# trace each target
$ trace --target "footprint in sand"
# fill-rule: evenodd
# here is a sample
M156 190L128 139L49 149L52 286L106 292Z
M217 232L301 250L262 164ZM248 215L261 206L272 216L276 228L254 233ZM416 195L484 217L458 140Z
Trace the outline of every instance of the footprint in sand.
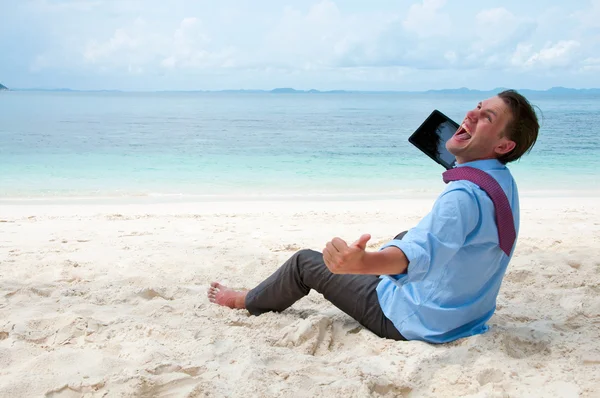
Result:
M398 385L384 377L380 377L375 380L367 383L371 395L378 396L408 397L411 393L413 389L411 387L404 385Z
M152 288L145 288L137 292L137 296L147 300L151 300L158 297L169 301L173 300L173 297L169 295L161 289L160 288L156 289Z
M89 342L94 340L99 333L103 331L109 324L91 318L75 317L76 318L65 319L63 327L57 330L53 340L53 345L59 345L76 344L80 340Z
M526 358L538 354L546 355L550 353L550 340L549 336L538 330L527 328L516 328L507 330L503 336L502 343L502 348L505 353L512 358L519 359Z
M328 353L333 342L332 327L332 322L330 318L322 316L316 315L303 320L297 321L281 330L280 336L274 344L275 346L284 347L298 347L305 353L311 355L323 355Z
M186 374L190 376L197 376L207 370L206 366L193 366L183 367L178 365L170 364L162 364L164 365L159 365L153 368L147 368L146 371L153 375L158 375L172 373L182 373Z
M173 396L182 397L201 396L202 392L215 390L214 386L204 386L196 379L184 373L180 373L178 378L174 376L170 378L166 378L159 376L154 376L151 378L141 377L137 385L137 390L134 395L140 397L162 397ZM203 393L202 396L208 396Z
M33 295L46 298L51 296L54 291L57 288L53 285L42 285L39 287L19 288L10 292L5 294L4 297L7 299L11 298L19 294L21 294L29 296Z
M483 370L477 375L477 379L481 386L483 386L489 383L498 383L503 381L505 376L503 371L499 369L488 368Z
M55 332L53 328L54 321L53 319L47 320L31 320L24 323L18 323L14 325L11 335L15 339L38 345L46 344L47 341Z
M33 319L23 323L17 323L14 327L11 334L16 339L39 345L58 346L77 343L77 340L81 337L85 339L101 330L106 324L93 319L74 316L64 316L60 317L37 319Z
M90 384L86 384L68 385L62 386L58 388L47 391L44 396L48 398L73 397L76 396L88 396L88 394L93 394L99 391L106 386L104 380L96 383Z
M523 283L528 282L533 275L532 271L526 270L517 270L509 272L506 275L505 280L515 283Z

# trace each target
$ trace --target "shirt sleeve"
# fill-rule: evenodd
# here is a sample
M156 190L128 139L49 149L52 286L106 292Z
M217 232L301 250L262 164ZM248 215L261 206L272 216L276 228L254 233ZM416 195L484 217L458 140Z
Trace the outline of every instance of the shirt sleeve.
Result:
M402 240L393 240L382 246L380 250L393 245L403 251L409 262L407 273L414 281L423 278L428 272L430 264L435 261L437 264L449 262L452 258L464 244L468 236L478 225L480 214L477 200L473 191L461 187L444 191L435 203L431 212L421 220L417 226L408 231Z

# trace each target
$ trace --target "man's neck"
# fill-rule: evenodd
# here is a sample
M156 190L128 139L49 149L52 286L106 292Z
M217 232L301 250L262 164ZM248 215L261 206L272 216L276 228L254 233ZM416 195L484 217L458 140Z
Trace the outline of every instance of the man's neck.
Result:
M456 163L459 164L469 163L481 160L487 160L498 159L494 156L490 156L488 157L484 157L472 159L468 159L466 160L462 158L456 158Z

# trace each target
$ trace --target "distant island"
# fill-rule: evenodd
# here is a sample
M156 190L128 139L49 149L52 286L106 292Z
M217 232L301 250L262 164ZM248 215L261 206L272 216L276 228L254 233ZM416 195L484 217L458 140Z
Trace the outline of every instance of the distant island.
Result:
M462 88L419 91L362 91L340 90L322 91L313 89L309 90L298 90L291 88L278 88L268 91L271 93L288 94L303 93L316 94L339 93L379 93L402 94L490 94L499 92L508 89L501 87L490 90L484 90L470 89L463 87ZM581 93L600 94L600 88L579 89L560 87L553 87L547 90L517 89L524 94L535 93L564 94Z
M538 93L561 94L583 93L596 94L600 94L600 88L579 89L560 87L553 87L546 90L522 89L516 89L520 92L525 94L530 93ZM480 93L494 93L502 91L508 89L504 87L499 87L492 90L477 90L465 88L451 89L429 90L425 93L450 94L457 94Z
M138 92L157 93L225 93L248 94L268 93L275 94L397 94L412 95L416 94L429 95L427 94L458 95L470 94L485 95L494 94L506 89L501 87L490 90L481 90L464 88L442 89L415 91L389 90L319 90L315 89L303 90L283 87L269 90L261 89L236 89L214 90L170 90L140 91ZM534 94L564 95L571 94L589 94L596 95L600 94L600 88L579 89L560 87L554 87L545 90L523 89L516 89L525 95ZM134 92L135 91L106 89L100 90L78 90L67 88L29 88L25 89L13 88L12 91L38 91L61 92L83 92L106 93ZM0 90L7 90L9 89L0 84Z
M277 88L269 91L267 91L271 93L282 94L288 94L307 93L311 94L332 93L344 93L361 92L359 91L337 90L322 91L314 89L306 90L299 90L291 88Z

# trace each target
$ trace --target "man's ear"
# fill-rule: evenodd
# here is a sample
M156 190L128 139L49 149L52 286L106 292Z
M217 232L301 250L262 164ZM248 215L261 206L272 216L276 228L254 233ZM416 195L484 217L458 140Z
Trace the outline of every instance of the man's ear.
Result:
M513 141L508 139L504 139L502 143L497 146L496 146L495 150L496 154L501 155L502 155L506 154L510 152L516 147L516 143Z

